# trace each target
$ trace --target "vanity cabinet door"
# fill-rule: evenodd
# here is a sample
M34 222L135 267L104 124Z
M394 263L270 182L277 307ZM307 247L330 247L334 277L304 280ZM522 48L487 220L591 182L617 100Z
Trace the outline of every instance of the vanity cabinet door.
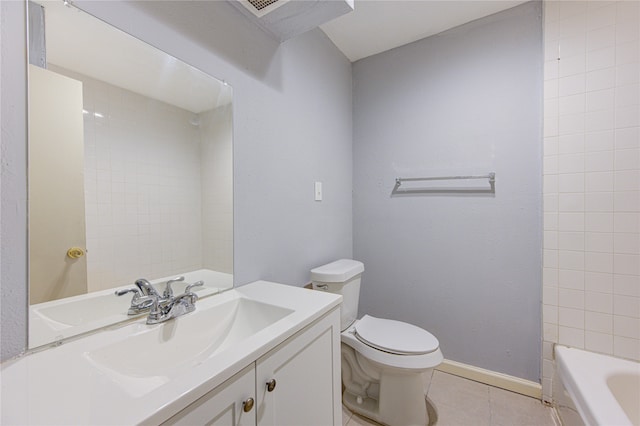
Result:
M252 364L181 411L166 421L163 425L181 425L185 426L202 425L237 426L256 426L255 389L255 370L253 362ZM249 406L244 406L247 403L253 405L249 410Z
M295 335L256 361L256 385L258 409L257 416L258 426L313 426L342 425L340 399L340 321L339 310L335 310L323 318Z

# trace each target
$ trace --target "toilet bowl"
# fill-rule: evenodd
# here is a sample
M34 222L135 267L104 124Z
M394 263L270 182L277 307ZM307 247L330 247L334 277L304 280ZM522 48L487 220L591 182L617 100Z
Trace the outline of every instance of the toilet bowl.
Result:
M438 340L429 332L421 328L407 323L365 315L356 321L360 284L364 266L360 261L342 259L311 270L311 278L314 289L332 292L343 295L341 310L341 329L342 381L344 386L343 403L352 411L381 423L394 426L427 425L429 421L426 407L424 374L441 363L443 359Z

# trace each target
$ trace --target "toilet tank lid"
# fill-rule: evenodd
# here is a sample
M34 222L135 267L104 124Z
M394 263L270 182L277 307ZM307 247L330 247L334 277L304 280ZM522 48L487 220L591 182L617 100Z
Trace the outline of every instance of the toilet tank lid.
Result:
M332 283L345 282L356 276L364 271L364 267L363 263L355 260L347 259L341 259L311 270L311 280L315 282L327 282Z

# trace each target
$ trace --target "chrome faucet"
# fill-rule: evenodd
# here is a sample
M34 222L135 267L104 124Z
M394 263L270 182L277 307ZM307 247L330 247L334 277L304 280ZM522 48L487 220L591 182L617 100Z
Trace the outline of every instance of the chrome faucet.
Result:
M134 293L128 313L128 315L136 315L148 311L151 307L153 303L153 297L157 298L161 302L165 302L171 300L173 296L173 291L171 287L171 283L184 280L183 275L167 281L162 297L148 280L141 278L135 281L135 287L120 290L116 290L115 295L120 296L129 293Z
M186 287L185 292L167 301L164 301L160 299L159 295L149 295L152 301L149 314L146 323L149 324L155 324L164 322L170 319L175 318L195 310L195 303L198 299L198 296L190 289L203 285L205 281L199 281Z
M179 276L174 278L167 281L165 289L163 293L163 298L168 300L172 298L173 296L173 290L171 286L172 283L177 282L181 282L185 280L185 276Z

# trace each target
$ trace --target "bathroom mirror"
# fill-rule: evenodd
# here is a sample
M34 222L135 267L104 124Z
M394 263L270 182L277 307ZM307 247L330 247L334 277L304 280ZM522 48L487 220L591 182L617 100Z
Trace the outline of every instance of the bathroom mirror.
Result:
M29 347L35 347L133 318L127 314L132 295L116 296L113 289L132 287L136 279L147 278L162 291L167 280L180 275L186 278L174 284L174 294L185 290L186 285L203 279L205 285L196 291L201 297L233 287L232 89L228 85L64 2L60 0L29 2L29 132L28 155L29 206L29 292L30 296Z

